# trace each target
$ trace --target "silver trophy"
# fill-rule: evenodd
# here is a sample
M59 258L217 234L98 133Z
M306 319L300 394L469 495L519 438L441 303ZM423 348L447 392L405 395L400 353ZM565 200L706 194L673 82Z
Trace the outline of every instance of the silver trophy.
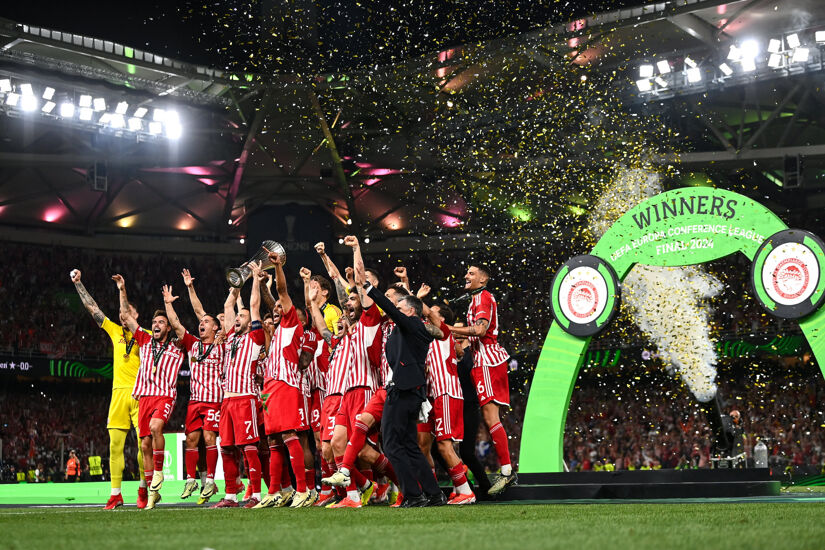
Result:
M241 266L236 268L226 268L226 280L232 287L241 288L252 275L252 271L249 265L252 262L261 262L261 268L265 270L273 269L274 265L270 260L267 250L277 253L281 260L281 266L285 265L286 259L286 255L284 247L280 243L270 240L266 240L262 242L256 254Z

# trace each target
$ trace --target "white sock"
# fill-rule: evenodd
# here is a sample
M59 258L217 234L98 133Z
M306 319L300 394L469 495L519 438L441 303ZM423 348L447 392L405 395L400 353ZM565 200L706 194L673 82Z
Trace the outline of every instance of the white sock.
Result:
M468 482L464 481L460 486L456 487L456 492L459 494L468 495L473 493L470 489Z
M237 495L235 494L228 494L228 492L225 496L225 499L230 501L237 502Z
M187 476L186 482L188 483L190 481L194 481L194 478L192 477Z
M140 481L139 487L141 488L145 488L148 486L146 481L143 477Z
M347 476L350 476L350 471L349 469L345 467L341 467L339 471L343 474Z
M508 465L502 465L501 468L501 473L503 476L507 476L511 475L512 471L512 467L509 463Z
M252 498L254 498L260 501L261 499L261 493L259 492L257 493L253 493Z
M292 486L291 485L287 487L281 489L281 493L286 494L291 492L294 490Z
M207 473L205 472L201 472L200 474L201 484L204 485L207 479Z
M356 502L360 502L360 495L358 491L357 490L353 490L351 491L347 491L347 497Z
M116 496L121 494L121 488L112 488L111 490L111 494L112 496Z

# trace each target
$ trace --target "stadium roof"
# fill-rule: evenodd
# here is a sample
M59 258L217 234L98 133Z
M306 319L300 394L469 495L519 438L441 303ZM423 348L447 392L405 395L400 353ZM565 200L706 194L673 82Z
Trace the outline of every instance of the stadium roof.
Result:
M531 103L520 99L560 65L584 75L620 73L611 86L639 114L658 114L680 130L694 152L661 158L724 178L741 178L744 169L757 181L754 193L769 193L778 208L795 206L800 195L780 188L785 157L803 153L815 170L818 157L825 157L821 88L822 57L814 32L825 29L825 4L811 0L762 1L676 0L602 13L511 37L452 48L393 65L311 77L285 75L229 74L105 40L0 20L0 226L56 227L67 232L170 234L222 239L242 237L247 216L266 204L295 202L319 205L338 218L340 233L353 229L377 239L395 236L490 231L489 220L473 219L472 193L451 183L457 173L470 169L476 179L502 186L496 172L524 162L543 163L542 157L526 159L501 158L493 171L460 159L452 160L437 152L494 127L506 131L535 115ZM754 72L737 69L729 78L719 72L731 46L756 38L765 46L770 38L799 34L811 51L806 63L791 63L792 51L785 51L785 64L779 70L760 64ZM480 114L471 107L480 105L491 81L515 65L524 67L500 93L516 100L513 110ZM640 65L669 62L668 85L643 92L636 85ZM572 184L554 191L550 203L562 210L578 191ZM81 96L104 99L105 108L86 107L89 120L80 120ZM33 112L22 111L22 84L30 84L37 105ZM703 73L701 81L688 83L686 57L695 61ZM46 88L54 88L53 112L44 113ZM60 116L61 103L71 101L77 109L73 116ZM177 119L154 121L156 110L177 113ZM814 206L821 197L815 189L805 199ZM105 190L94 189L95 175ZM21 96L11 106L9 93ZM178 129L180 140L166 137ZM100 124L101 113L114 117Z

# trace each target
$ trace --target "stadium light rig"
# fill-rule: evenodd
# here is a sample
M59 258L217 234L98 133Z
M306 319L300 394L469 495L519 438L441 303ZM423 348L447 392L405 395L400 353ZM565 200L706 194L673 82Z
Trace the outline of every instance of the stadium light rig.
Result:
M40 116L51 121L62 121L89 129L95 129L102 133L110 133L120 137L134 136L142 138L177 140L184 134L184 127L179 112L165 107L148 107L141 105L134 105L125 100L102 97L85 92L39 84L13 75L0 75L0 113L15 117L24 116ZM151 112L152 116L146 117Z

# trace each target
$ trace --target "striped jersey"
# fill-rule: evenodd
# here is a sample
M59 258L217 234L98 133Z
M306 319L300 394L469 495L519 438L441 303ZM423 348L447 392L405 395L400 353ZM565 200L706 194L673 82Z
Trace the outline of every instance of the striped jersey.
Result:
M266 360L266 379L278 380L296 388L301 388L301 373L298 367L298 362L303 334L303 328L297 315L297 310L294 306L282 313L281 319L271 339L268 356Z
M329 364L329 368L326 373L326 387L327 395L342 395L347 388L347 379L353 362L352 343L352 337L349 333L344 333L340 338L336 337L332 338L332 350Z
M378 307L374 304L368 308L364 309L352 335L352 349L353 359L347 382L346 389L358 387L367 387L374 391L379 387L379 370L383 348L383 334L381 330L381 314Z
M325 381L325 373L329 367L329 349L326 343L316 329L313 327L304 331L304 338L302 346L302 351L313 354L313 359L309 366L303 372L307 379L311 391L318 390L325 391L326 386Z
M509 355L503 347L498 344L497 339L499 328L498 324L497 305L492 294L485 289L474 295L470 304L467 315L467 323L469 327L474 326L477 321L483 319L489 320L489 325L485 335L480 337L470 336L469 340L474 362L474 368L484 366L490 367L497 366L507 361Z
M161 396L176 399L176 384L178 373L185 356L184 352L177 346L177 342L172 340L170 334L166 344L155 341L152 335L139 328L134 334L136 342L139 346L140 365L132 393L132 397L136 399L142 396Z
M234 326L231 327L227 335L227 339L224 345L224 391L242 395L257 395L258 391L254 379L261 348L265 342L265 336L260 321L253 321L250 328L249 332L239 335L234 331Z
M380 383L382 387L387 385L392 380L392 370L387 359L385 350L388 337L395 327L395 323L388 317L382 322L381 328L382 332L382 347L381 360L379 370Z
M431 342L426 359L428 390L428 395L433 398L446 394L457 399L462 399L463 395L457 369L457 362L455 348L455 341L448 326L442 321L440 328L444 335L444 339L436 339Z
M224 349L222 345L212 344L203 344L200 339L186 331L182 340L184 348L188 352L190 369L190 401L198 402L219 403L223 399L222 374Z

